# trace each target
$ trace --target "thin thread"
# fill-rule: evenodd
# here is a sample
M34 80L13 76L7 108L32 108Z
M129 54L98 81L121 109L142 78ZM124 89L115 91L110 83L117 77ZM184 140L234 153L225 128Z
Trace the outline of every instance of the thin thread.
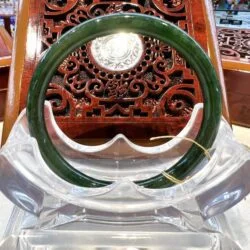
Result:
M161 139L170 139L177 138L192 142L193 143L203 150L203 151L205 155L208 159L209 160L211 159L211 155L209 151L200 144L194 140L190 138L186 137L176 136L167 135L169 136L162 136L154 137L150 138L150 141ZM184 180L180 180L169 174L164 171L163 173L162 171L162 175L175 184L180 184L184 182Z
M180 184L184 182L184 180L180 180L169 174L165 172L162 172L162 175L175 184Z
M170 136L164 136L154 137L150 138L150 141L161 139L168 139L172 138L170 139L177 138L182 139L188 141L189 141L195 144L199 147L204 151L204 153L209 160L211 159L211 155L209 151L207 150L209 149L207 149L200 144L194 140L190 138L186 137L177 136L173 136L169 135Z

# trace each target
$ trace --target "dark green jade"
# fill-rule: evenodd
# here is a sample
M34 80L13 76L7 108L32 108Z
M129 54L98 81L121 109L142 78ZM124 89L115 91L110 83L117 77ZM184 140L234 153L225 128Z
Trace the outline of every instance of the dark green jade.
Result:
M63 60L72 52L84 44L98 37L120 32L132 32L156 38L168 44L177 50L186 60L196 73L199 79L204 99L203 121L199 132L195 140L205 148L211 148L217 134L221 115L221 93L218 79L215 71L207 55L197 43L183 31L173 24L155 17L139 14L129 14L121 13L117 14L104 16L89 20L73 28L63 36L49 48L40 61L33 76L30 87L27 102L27 114L30 132L33 137L37 140L42 157L52 171L66 181L79 186L88 187L102 187L111 184L111 182L95 179L82 173L74 168L61 156L52 143L45 125L44 116L44 104L46 91L52 77ZM184 180L204 157L204 152L194 144L183 157L176 164L165 172L180 180ZM136 184L149 188L165 188L175 184L160 173L158 176L136 182Z

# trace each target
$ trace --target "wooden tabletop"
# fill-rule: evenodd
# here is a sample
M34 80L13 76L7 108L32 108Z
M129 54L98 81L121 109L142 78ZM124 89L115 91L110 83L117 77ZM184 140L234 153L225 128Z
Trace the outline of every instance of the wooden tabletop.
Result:
M10 66L11 61L12 47L12 39L8 32L4 29L6 28L0 26L0 67L6 67Z

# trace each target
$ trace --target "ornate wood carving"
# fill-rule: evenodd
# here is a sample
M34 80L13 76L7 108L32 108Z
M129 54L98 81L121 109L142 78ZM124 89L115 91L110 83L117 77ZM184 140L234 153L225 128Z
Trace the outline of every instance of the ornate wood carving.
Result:
M190 117L194 104L202 100L199 83L195 74L175 50L153 38L147 37L141 37L144 49L144 53L137 64L131 69L120 71L107 70L99 65L94 58L90 48L90 43L84 45L73 53L61 64L52 80L46 98L52 102L54 114L60 127L71 137L110 137L120 132L130 137L140 138L169 133L176 134L185 126ZM140 0L122 1L84 0L45 0L41 1L31 0L32 6L37 14L37 19L32 22L40 25L39 37L42 44L41 52L45 50L67 31L80 23L97 16L120 12L135 12L156 16L174 23L194 37L206 51L206 29L203 17L202 4L196 0ZM30 69L34 68L34 64L31 60L25 65ZM25 105L26 94L22 94L21 107ZM27 72L24 76L26 82L30 77ZM32 58L37 62L39 58L39 54Z
M219 28L217 31L218 35L218 39L222 60L223 58L224 73L227 90L227 94L229 103L231 120L233 124L237 124L243 126L250 127L250 101L249 103L250 97L249 83L250 75L250 30L236 29Z
M218 40L221 54L223 59L236 61L241 62L250 62L250 30L236 29L229 29L221 28L219 29L218 30Z
M144 47L147 48L142 59L137 66L131 69L120 72L113 72L100 68L95 62L89 49L90 45L84 46L67 58L59 68L57 73L52 80L50 88L48 91L48 97L54 105L54 112L56 116L67 116L81 120L92 119L96 120L101 119L108 122L112 118L122 118L123 122L127 121L130 122L136 117L140 117L152 119L158 120L167 117L176 117L190 115L193 106L199 99L195 90L196 77L191 70L187 68L183 60L168 46L148 37L144 37Z

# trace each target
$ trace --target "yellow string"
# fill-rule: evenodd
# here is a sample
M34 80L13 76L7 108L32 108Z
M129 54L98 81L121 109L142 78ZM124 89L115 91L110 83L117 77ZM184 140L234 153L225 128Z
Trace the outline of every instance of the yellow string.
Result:
M180 184L184 182L184 180L180 180L169 174L165 172L161 172L163 173L161 174L173 183L176 184Z
M204 153L209 160L211 159L211 155L209 151L200 144L194 140L190 138L186 137L177 136L173 136L169 135L170 136L164 136L154 137L150 138L150 142L151 141L159 139L168 139L172 138L171 139L175 138L182 139L188 141L189 141L195 144L199 147L204 151Z
M167 135L169 136L162 136L154 137L150 138L150 141L161 139L170 139L177 138L192 142L193 143L203 150L205 155L208 159L209 160L211 159L211 155L209 151L200 144L194 140L190 138L186 137L176 136ZM186 180L180 180L169 174L164 171L163 173L162 171L162 175L175 184L180 184L184 182Z

